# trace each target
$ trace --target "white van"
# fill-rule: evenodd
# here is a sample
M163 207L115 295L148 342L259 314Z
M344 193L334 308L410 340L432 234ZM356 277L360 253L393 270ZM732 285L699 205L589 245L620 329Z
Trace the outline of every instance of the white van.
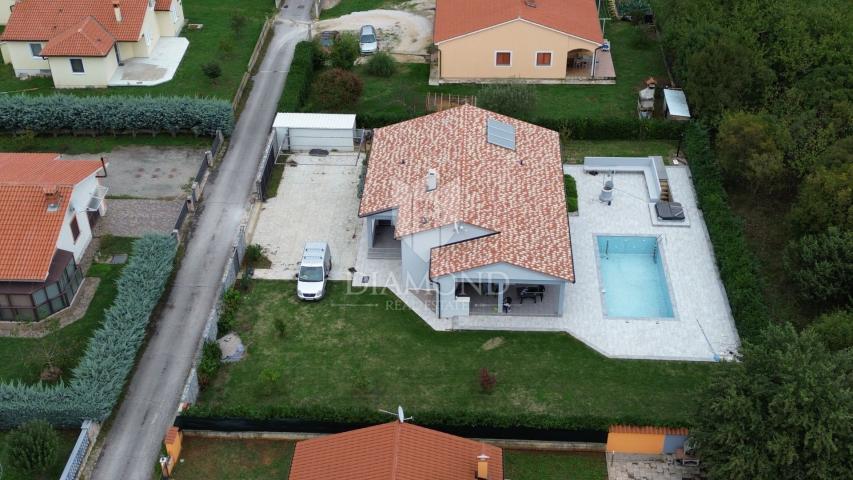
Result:
M297 294L298 298L311 301L320 299L324 296L327 278L332 268L330 249L326 242L307 242L305 245L299 271L297 275Z

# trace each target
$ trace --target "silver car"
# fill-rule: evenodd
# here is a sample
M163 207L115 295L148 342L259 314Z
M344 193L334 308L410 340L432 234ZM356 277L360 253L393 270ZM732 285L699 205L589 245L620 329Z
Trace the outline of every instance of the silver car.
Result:
M378 50L378 41L374 27L371 25L366 25L361 27L359 38L359 45L361 54L366 55L376 53Z
M332 267L332 263L330 249L327 243L323 242L308 242L305 245L298 275L297 276L297 295L299 299L313 301L321 299L325 293L326 281Z

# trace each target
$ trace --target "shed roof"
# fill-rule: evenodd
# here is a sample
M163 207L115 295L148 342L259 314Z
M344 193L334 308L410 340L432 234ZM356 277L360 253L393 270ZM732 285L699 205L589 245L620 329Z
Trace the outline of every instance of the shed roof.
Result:
M309 113L281 112L276 115L273 125L274 128L301 128L324 129L355 129L356 119L356 114L339 114Z
M664 89L664 99L668 110L671 115L681 117L690 118L690 113L685 94L681 89Z

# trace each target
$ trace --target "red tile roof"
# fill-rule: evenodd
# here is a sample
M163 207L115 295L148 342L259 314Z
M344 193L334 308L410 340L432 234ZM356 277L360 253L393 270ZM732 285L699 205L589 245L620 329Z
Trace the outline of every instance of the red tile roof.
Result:
M171 5L174 0L156 0L155 9L157 11L170 11Z
M528 6L524 0L436 0L434 42L437 43L517 19L523 19L563 33L592 41L601 44L603 40L595 0L535 0L535 7Z
M99 57L105 56L115 44L113 37L92 17L86 17L77 24L69 28L49 41L41 52L41 56L65 56L69 55Z
M72 193L75 184L95 173L101 168L100 162L92 160L72 161L59 160L57 154L17 154L0 153L0 243L0 281L43 281L47 276ZM49 211L48 204L54 202L58 205L55 211Z
M432 249L430 278L497 263L504 262L574 282L571 246L565 199L559 139L557 132L468 105L466 105L375 130L359 214L363 216L398 208L396 236L401 237L461 221L497 233ZM486 133L487 118L514 125L516 133L516 150L512 150L488 143ZM438 170L438 189L426 192L425 181L429 169Z
M639 426L617 425L612 425L609 429L609 433L645 434L658 435L672 435L687 436L690 431L686 428L656 427L652 426Z
M503 469L502 450L498 447L432 430L411 424L394 422L304 441L297 443L290 473L289 480L319 480L338 479L361 480L446 480L475 479L478 455L484 454L489 456L489 480L503 480Z
M112 0L20 0L16 5L0 38L5 41L49 41L44 50L55 56L85 56L87 51L104 51L103 44L117 41L137 42L140 38L142 26L148 5L148 0L120 0L122 21L116 21ZM83 30L79 31L88 16L97 21L98 26L87 24ZM54 39L60 40L61 45L51 46ZM101 47L92 47L93 42Z

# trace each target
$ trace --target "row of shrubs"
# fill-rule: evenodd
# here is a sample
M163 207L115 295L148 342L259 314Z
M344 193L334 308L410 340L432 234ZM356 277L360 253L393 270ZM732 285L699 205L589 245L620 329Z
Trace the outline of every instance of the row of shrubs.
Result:
M8 429L35 419L44 419L54 425L62 427L78 427L83 419L103 420L109 415L120 395L144 338L150 316L160 298L172 271L177 242L169 235L148 235L134 241L132 257L117 281L117 294L111 307L105 312L103 322L90 339L81 361L73 371L72 380L67 384L49 385L41 383L29 385L18 382L0 384L0 429Z
M730 209L720 170L711 147L709 132L697 122L688 127L685 137L685 152L690 163L694 186L714 250L717 262L738 331L742 340L755 340L764 327L769 324L769 313L763 301L763 293L762 282L758 274L756 261L747 245L741 221Z
M191 97L111 96L79 96L63 94L41 96L33 95L18 95L0 96L0 131L32 131L36 133L53 133L64 130L109 133L142 130L152 130L160 132L191 132L197 135L213 135L218 129L227 135L232 131L234 120L232 108L229 102L223 100Z
M309 41L302 41L296 45L293 58L286 80L285 86L279 101L278 108L278 112L298 112L307 100L310 93L311 85L313 81L316 67L316 47L314 43Z

